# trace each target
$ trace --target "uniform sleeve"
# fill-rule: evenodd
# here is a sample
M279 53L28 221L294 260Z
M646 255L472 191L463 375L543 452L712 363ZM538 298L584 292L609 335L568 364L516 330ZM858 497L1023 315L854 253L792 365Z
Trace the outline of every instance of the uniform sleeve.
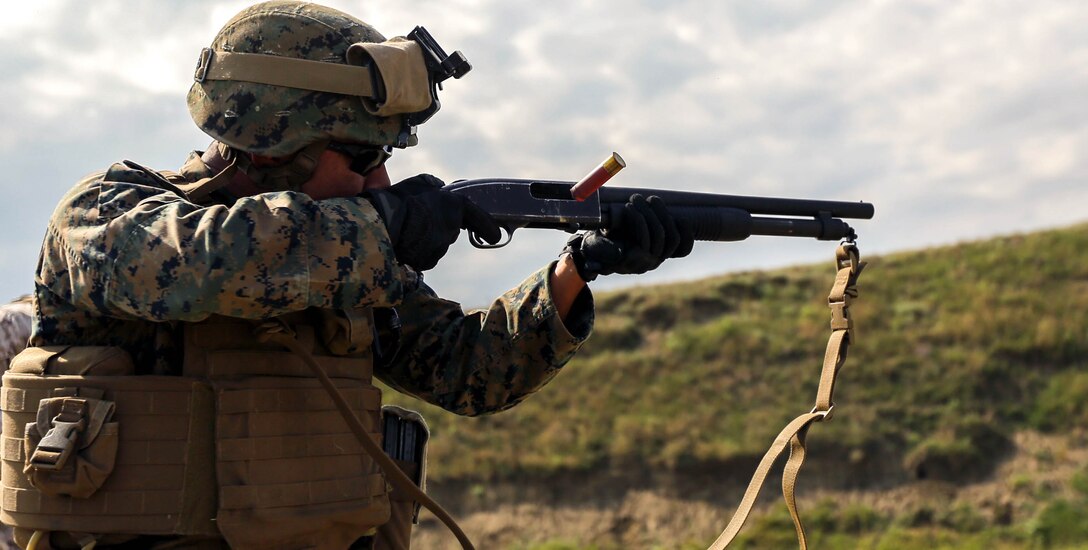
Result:
M231 206L198 206L171 192L150 186L97 180L83 183L71 191L55 212L46 236L39 273L42 283L74 305L107 316L162 321L166 320L199 321L213 314L247 318L263 318L312 307L340 308L397 306L406 289L415 286L415 275L397 264L385 229L372 206L363 198L314 201L304 194L289 192L268 193L241 199Z
M457 414L473 416L501 411L512 407L549 382L570 359L590 334L593 322L593 300L587 286L578 297L565 322L557 314L549 286L554 263L530 276L520 285L495 300L488 309L465 314L457 303L441 299L424 285L408 295L397 310L402 323L400 350L391 365L376 368L377 377L397 390L413 395Z

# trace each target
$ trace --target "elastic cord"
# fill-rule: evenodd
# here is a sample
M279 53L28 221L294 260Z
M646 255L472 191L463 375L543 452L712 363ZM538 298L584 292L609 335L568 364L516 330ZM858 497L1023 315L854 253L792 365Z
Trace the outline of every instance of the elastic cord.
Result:
M32 535L27 545L26 550L36 550L39 543L45 532L41 530L36 530Z

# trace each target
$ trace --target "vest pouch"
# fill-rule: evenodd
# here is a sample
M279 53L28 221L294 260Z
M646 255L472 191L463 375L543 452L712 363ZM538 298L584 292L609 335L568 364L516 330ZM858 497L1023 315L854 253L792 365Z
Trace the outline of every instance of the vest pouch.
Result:
M100 399L102 392L89 390L83 392L71 391L69 396L44 399L39 402L36 421L26 426L24 440L24 472L28 477L30 484L45 495L87 498L100 488L113 470L118 446L118 422L111 422L115 407L113 402ZM90 397L79 393L94 395Z
M170 535L174 534L217 535L214 522L216 489L212 477L213 420L211 387L198 381L176 376L93 376L34 374L7 372L0 390L0 413L3 422L0 461L0 522L26 530L61 531L77 533ZM73 441L72 451L65 451L64 441ZM61 465L57 471L49 470L50 462ZM112 455L112 473L108 459Z
M219 506L216 523L232 549L308 548L342 550L387 521L390 514L388 490L383 474L357 441L319 381L312 378L265 376L213 379L217 413L215 423L217 457L216 470L219 486ZM381 391L364 380L336 378L334 382L371 433L377 433Z
M426 491L426 450L429 437L429 431L423 417L417 412L392 405L387 405L382 408L383 450L412 481L423 490ZM413 525L417 523L421 504L397 488L390 493L391 516L389 521L380 527L374 539L373 550L409 550Z
M135 367L130 354L120 347L106 346L46 346L26 348L11 360L9 370L16 373L33 374L119 376L135 374Z

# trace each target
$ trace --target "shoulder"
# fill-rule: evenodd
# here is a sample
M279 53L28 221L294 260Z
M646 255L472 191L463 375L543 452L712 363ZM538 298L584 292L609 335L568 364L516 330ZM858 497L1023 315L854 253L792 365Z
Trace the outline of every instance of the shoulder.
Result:
M130 160L124 160L114 164L104 172L103 180L107 182L149 186L176 192L175 184L185 179L176 172L150 169Z
M21 300L12 303L0 306L0 370L6 367L7 363L11 358L25 347L31 332L32 318L32 307L28 302Z
M8 324L21 323L25 320L29 323L33 310L31 302L21 299L8 304L0 305L0 325Z
M64 195L53 214L52 221L54 225L60 227L72 225L73 222L113 218L136 207L140 202L157 197L165 199L181 199L181 196L168 178L175 174L164 172L158 172L144 167L130 161L123 161L112 165L106 170L91 174L82 179Z
M133 208L142 201L154 198L168 201L183 200L183 195L175 186L177 175L171 172L155 171L128 160L114 164L104 172L98 185L98 215L109 218Z
M40 274L53 270L59 276L73 269L88 269L107 261L110 250L124 243L134 226L140 223L140 212L154 212L162 205L185 200L170 189L163 178L152 171L126 161L112 165L109 169L89 175L80 181L63 196L50 218L42 248Z

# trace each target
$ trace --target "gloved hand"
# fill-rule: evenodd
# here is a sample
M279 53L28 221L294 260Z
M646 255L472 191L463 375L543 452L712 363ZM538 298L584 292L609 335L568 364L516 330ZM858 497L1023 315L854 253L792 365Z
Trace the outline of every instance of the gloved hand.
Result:
M563 252L570 253L580 277L586 281L593 281L597 275L622 274L641 274L656 268L666 259L686 256L691 252L694 242L693 230L687 220L675 218L667 209L663 200L655 195L646 200L642 195L636 194L631 196L624 208L620 224L617 228L579 233L568 240Z
M461 229L470 229L492 245L502 238L500 226L489 214L465 197L443 190L444 183L432 175L422 174L404 180L385 189L367 191L363 195L372 202L386 225L397 259L418 271L428 270L435 266L458 236Z

